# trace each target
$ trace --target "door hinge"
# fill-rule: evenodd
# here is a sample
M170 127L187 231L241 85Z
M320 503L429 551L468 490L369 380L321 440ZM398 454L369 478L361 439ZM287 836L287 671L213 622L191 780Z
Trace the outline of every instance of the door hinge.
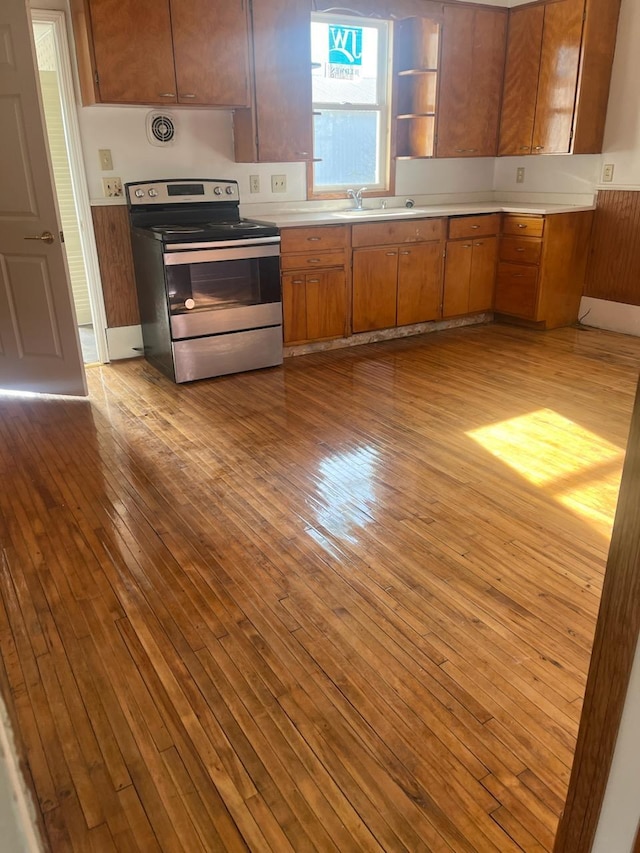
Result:
M60 238L60 242L63 243L65 242L64 238L64 234L62 230L59 232Z
M94 73L94 81L96 85L99 85L99 76L97 70Z

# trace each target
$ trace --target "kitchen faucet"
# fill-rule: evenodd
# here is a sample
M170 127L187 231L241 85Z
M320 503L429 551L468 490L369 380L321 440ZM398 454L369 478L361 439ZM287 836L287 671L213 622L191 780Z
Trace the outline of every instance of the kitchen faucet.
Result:
M362 209L362 192L366 191L367 187L361 187L359 190L355 191L352 189L347 189L347 197L354 200L355 209L360 210Z

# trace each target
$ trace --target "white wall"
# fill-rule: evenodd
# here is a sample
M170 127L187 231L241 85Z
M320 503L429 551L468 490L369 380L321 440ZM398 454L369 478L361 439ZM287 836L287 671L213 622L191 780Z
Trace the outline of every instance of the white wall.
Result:
M305 164L237 164L233 160L232 113L224 110L168 108L164 110L145 107L92 106L79 108L79 116L90 196L93 201L103 198L102 176L120 176L124 182L159 178L210 177L239 180L241 199L259 202L305 199ZM161 148L150 144L146 132L146 117L151 112L166 112L172 115L176 126L176 136L173 144ZM287 193L271 194L270 174L285 174L287 178ZM98 152L103 147L112 151L113 171L103 172L100 168ZM259 174L262 192L249 197L249 174Z
M592 853L631 853L638 824L640 820L640 644L637 648L620 729L604 802L593 846Z
M623 0L621 10L605 132L603 162L615 164L613 184L605 184L604 187L624 187L640 189L640 96L638 86L640 78L640 4L635 0Z
M600 175L601 165L601 155L551 155L547 156L501 157L495 159L493 186L495 192L502 198L508 197L514 193L525 194L534 202L537 195L553 195L592 196ZM516 184L516 171L518 167L525 167L525 179L523 184Z

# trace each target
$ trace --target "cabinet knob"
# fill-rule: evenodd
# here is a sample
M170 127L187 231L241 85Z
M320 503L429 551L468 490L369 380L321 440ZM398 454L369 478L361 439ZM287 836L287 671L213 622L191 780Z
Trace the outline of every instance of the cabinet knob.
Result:
M476 242L475 245L476 247L480 247L484 245L484 242L482 241L478 241L480 242Z
M304 279L293 279L292 282L294 284L304 284Z
M528 151L530 150L530 146L520 146L520 149L518 150L524 151Z
M196 94L188 93L181 93L180 92L179 97L185 99L194 99L196 98Z
M320 280L316 278L310 278L309 280L308 278L308 283L315 284L315 283L319 283Z
M522 253L526 250L525 249L521 247L516 248L516 250L517 252Z
M396 256L397 252L393 251L390 251L385 253L387 254L385 255L390 256Z
M481 227L477 224L473 224L475 225L471 225L470 227L472 230L476 230L480 228Z
M525 229L528 227L527 224L519 223L518 222L517 227L521 229Z
M472 244L463 244L462 248L467 249L468 249L472 248Z
M175 93L168 92L170 93L161 93L160 92L159 97L164 98L173 98L176 96Z
M538 145L539 146L534 146L534 150L543 150L544 148L544 146Z
M312 259L308 259L308 263L311 264L317 264L321 263L321 259L317 258L310 258Z
M321 238L317 236L311 236L306 238L308 239L306 240L313 242L320 241Z
M517 278L524 277L524 274L522 273L516 273L518 274L513 274L512 278Z
M399 253L402 255L409 255L411 254L410 250L403 250Z

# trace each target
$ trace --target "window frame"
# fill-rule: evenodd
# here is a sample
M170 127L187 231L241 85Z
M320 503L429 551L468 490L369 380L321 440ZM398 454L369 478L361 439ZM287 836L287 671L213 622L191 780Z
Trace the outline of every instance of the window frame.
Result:
M315 21L330 24L343 24L347 22L353 25L378 29L377 91L375 104L355 104L345 105L332 102L312 102L313 115L323 110L354 112L378 112L384 124L380 137L379 167L382 179L379 184L363 192L363 197L388 197L394 195L395 187L394 149L395 139L393 131L394 66L393 61L393 21L385 18L371 18L351 13L335 13L315 11L311 14L310 25ZM312 138L314 145L314 159L307 163L307 199L345 199L348 187L335 186L325 189L317 189L314 182L315 172L314 162L320 162L315 157L315 129L312 127Z

